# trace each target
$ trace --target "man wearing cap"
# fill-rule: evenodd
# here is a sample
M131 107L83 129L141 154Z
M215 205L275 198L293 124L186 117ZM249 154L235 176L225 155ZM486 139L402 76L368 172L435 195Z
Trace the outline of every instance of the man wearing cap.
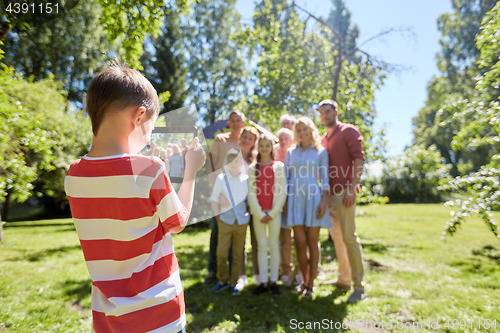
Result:
M354 291L349 298L349 302L354 303L366 297L362 280L363 276L362 251L359 239L355 231L355 217L356 197L359 181L362 174L365 158L362 145L363 138L358 129L354 125L341 123L338 119L338 104L332 100L324 100L318 104L322 124L326 126L326 133L322 138L322 145L327 150L329 158L329 175L330 183L329 212L331 217L332 227L329 232L333 240L339 264L339 275L337 279L323 283L326 284L334 284L338 289L351 290L351 280L354 285Z

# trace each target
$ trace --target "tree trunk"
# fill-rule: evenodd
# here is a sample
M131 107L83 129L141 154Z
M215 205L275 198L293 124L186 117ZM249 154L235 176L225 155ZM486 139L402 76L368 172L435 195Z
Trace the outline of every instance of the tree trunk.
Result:
M210 101L211 99L211 110L209 110L210 114L210 120L209 118L210 124L213 124L215 121L216 115L216 111L214 107L214 103L212 103L213 100L215 96L216 90L216 82L217 81L213 80L212 85L212 91Z
M6 222L8 220L9 206L10 196L11 194L9 190L7 190L7 195L6 195L2 214L1 214L4 218Z
M333 79L334 83L332 98L335 102L337 98L337 96L339 83L341 70L342 68L342 63L343 61L341 53L342 50L339 47L338 51L338 55L335 58L335 68L334 75Z
M7 22L4 22L0 24L0 41L4 40L9 32L11 31L11 28Z
M341 70L342 70L343 56L343 41L340 35L341 34L335 33L335 29L331 28L330 28L336 35L338 40L337 42L336 49L338 53L335 57L334 61L335 69L333 80L334 84L332 96L332 98L335 102L337 99L338 89L339 85ZM332 53L334 51L332 48ZM331 48L335 47L335 44L334 46Z
M4 242L3 241L3 223L1 218L1 214L0 217L0 243Z

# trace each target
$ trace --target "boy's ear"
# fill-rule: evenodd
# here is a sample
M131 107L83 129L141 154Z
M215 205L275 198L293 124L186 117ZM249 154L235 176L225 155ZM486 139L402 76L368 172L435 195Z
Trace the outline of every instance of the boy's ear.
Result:
M133 117L132 118L135 126L139 126L140 124L146 120L146 111L147 111L145 107L141 105L134 108L132 114Z

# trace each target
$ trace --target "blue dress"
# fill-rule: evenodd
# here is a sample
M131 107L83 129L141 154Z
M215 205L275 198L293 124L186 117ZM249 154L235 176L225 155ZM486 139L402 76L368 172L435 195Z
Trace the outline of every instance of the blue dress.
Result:
M308 227L318 227L331 228L331 223L327 204L325 215L319 219L316 218L316 213L322 197L321 190L329 190L328 165L328 152L322 147L317 151L312 145L304 150L299 146L296 147L288 149L285 161L285 167L287 175L288 185L288 207L285 227L292 227L296 225L304 225ZM321 187L318 183L318 175L321 182Z

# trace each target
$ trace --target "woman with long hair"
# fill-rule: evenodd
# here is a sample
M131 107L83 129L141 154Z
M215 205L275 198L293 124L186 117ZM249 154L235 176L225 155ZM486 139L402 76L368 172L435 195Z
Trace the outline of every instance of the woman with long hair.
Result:
M259 136L259 132L255 127L247 126L243 128L239 141L239 146L243 157L246 164L245 167L247 171L249 165L255 162L257 154L256 143Z
M285 167L288 181L287 226L293 228L296 253L301 270L304 274L305 282L296 287L296 291L302 293L302 297L311 297L313 293L314 281L316 277L319 258L318 243L320 228L330 228L331 224L327 206L329 189L328 168L328 158L327 151L322 147L319 132L312 120L306 117L300 117L294 127L294 146L286 152ZM318 185L318 176L322 185Z

